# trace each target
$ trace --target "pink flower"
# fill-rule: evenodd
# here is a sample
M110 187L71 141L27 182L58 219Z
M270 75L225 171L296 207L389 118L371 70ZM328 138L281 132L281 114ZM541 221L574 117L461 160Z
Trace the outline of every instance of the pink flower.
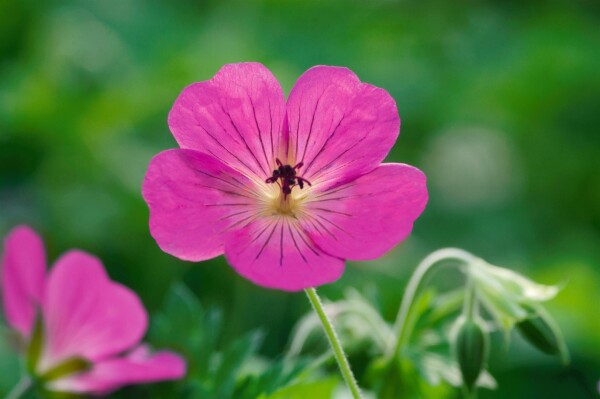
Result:
M143 195L150 208L150 231L162 250L183 260L203 261L223 254L238 273L259 285L290 291L294 291L335 281L343 274L344 260L367 260L380 257L409 235L414 221L424 209L427 199L424 173L413 167L396 163L380 164L397 139L400 122L395 102L385 90L360 82L356 75L346 68L321 66L311 68L298 79L286 102L280 85L268 69L257 62L225 65L210 81L195 83L185 88L175 102L167 121L180 148L162 152L151 160L143 186Z
M140 342L147 329L148 317L141 301L131 290L110 280L101 262L96 258L84 252L72 250L60 257L50 272L46 275L45 251L41 238L29 227L21 226L14 229L5 240L5 248L1 264L2 280L2 295L5 317L9 325L18 333L28 353L29 371L45 383L45 387L50 390L80 393L105 394L126 385L183 378L186 367L185 362L179 355L169 352L150 353Z

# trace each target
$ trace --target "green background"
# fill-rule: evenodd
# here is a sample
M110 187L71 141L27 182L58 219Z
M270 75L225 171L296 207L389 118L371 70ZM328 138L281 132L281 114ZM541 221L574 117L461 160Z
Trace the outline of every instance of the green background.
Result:
M137 291L151 312L159 306L169 286L182 278L204 303L224 308L225 318L222 339L224 343L260 326L267 333L262 353L277 357L286 347L292 326L310 308L303 295L261 289L238 277L222 258L200 264L188 264L161 252L148 233L148 212L139 187L151 156L175 145L165 120L174 99L187 83L209 79L225 62L259 61L272 70L288 94L296 78L307 68L319 64L348 66L364 81L387 89L396 100L402 121L401 136L387 160L414 164L427 173L430 201L409 239L381 261L350 264L341 280L320 290L325 297L336 300L348 286L378 290L386 319L394 318L408 276L422 257L441 246L457 246L546 284L563 283L565 288L548 306L563 329L574 358L570 367L562 368L557 359L538 354L515 337L511 344L494 352L490 366L499 383L499 390L482 392L482 398L585 398L595 396L600 367L600 7L597 1L329 1L263 1L259 2L122 0L70 1L0 0L0 236L17 224L28 223L44 236L51 260L69 248L80 248L101 256L112 277ZM14 371L0 374L0 388L13 384Z

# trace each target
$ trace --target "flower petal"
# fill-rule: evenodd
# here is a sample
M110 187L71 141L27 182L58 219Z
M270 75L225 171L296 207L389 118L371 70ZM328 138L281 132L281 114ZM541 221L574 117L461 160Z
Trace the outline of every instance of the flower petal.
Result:
M175 102L168 118L168 123L173 134L181 148L192 149L212 155L229 166L245 174L257 176L261 181L270 176L275 164L275 157L280 156L277 150L281 147L282 127L285 114L285 104L283 92L277 80L266 67L258 63L225 64L210 81L195 83L185 88Z
M98 259L84 252L78 251L70 251L61 257L51 271L48 280L42 306L45 330L45 346L39 371L43 372L60 362L72 357L81 357L93 361L110 356L128 349L140 341L147 328L147 315L142 303L135 293L127 288L110 280Z
M55 391L78 393L90 393L104 395L127 385L182 379L186 372L186 364L184 359L176 353L164 351L151 354L142 346L134 351L126 357L103 360L94 364L92 370L86 373L53 382L49 388Z
M385 90L360 82L356 75L347 68L323 66L318 66L310 69L300 77L291 91L287 104L287 116L289 128L289 154L294 163L302 161L304 165L300 172L303 177L315 184L336 185L371 171L383 160L392 147L399 133L400 121L395 101Z
M229 228L250 220L254 217L259 201L255 193L255 183L211 156L196 151L175 149L162 152L153 158L149 166L143 185L143 195L150 209L150 231L162 250L181 259L192 261L206 260L223 254L225 236Z
M265 287L274 288L286 291L298 291L305 288L317 286L335 281L342 275L344 268L343 260L326 254L319 250L306 236L295 220L285 216L274 216L259 219L245 227L234 232L227 237L225 249L225 255L227 260L237 272L254 283Z
M30 228L26 226L18 226L11 231L5 240L4 251L1 263L2 299L5 317L9 325L25 338L29 338L35 322L37 308L40 303L43 291L45 277L46 259L44 246L40 237Z
M425 174L408 164L383 164L373 171L344 185L322 193L318 193L306 202L306 217L301 218L302 224L310 237L322 250L334 256L352 260L367 260L379 257L391 249L410 234L414 222L424 209L428 198Z

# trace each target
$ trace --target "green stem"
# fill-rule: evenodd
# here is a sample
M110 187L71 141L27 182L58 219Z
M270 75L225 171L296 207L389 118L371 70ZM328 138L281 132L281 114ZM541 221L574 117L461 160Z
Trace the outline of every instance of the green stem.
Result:
M331 346L345 382L351 392L354 399L362 399L360 389L355 379L344 351L331 322L324 311L322 303L315 289L313 288L308 288L305 291L312 306L319 318L322 324Z
M436 251L427 256L418 266L412 275L405 290L394 328L395 344L389 346L388 356L397 357L401 351L405 342L407 341L411 334L408 321L409 313L421 283L425 277L435 265L444 260L455 259L468 264L478 259L471 254L463 250L456 248L445 248Z
M472 276L467 276L467 282L465 290L465 299L464 304L463 313L466 319L470 321L474 320L477 313L477 301L474 282Z
M24 375L17 384L8 394L4 399L18 399L23 397L32 386L32 382L30 378Z

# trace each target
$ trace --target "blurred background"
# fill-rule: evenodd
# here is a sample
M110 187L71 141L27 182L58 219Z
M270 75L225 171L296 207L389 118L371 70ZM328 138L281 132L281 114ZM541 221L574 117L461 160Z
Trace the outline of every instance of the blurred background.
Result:
M420 259L439 247L457 246L546 284L564 283L564 290L547 306L564 331L574 362L564 369L556 358L539 354L515 339L495 352L490 364L500 389L481 392L481 398L593 398L600 375L600 6L597 1L393 1L229 1L88 0L64 1L0 0L0 236L17 224L28 223L44 236L51 261L68 248L80 248L101 256L112 277L137 291L151 312L158 308L171 284L183 280L205 305L222 307L225 315L221 339L226 342L258 327L267 334L261 352L274 357L286 350L292 326L310 308L304 296L258 288L235 274L222 258L200 264L184 263L160 251L148 232L148 210L141 196L141 182L151 156L176 145L166 125L167 113L183 86L208 79L226 62L261 61L277 76L287 94L302 71L316 64L348 66L364 81L387 89L396 100L402 121L401 135L388 160L415 164L427 174L431 200L409 239L380 261L350 264L341 280L320 290L327 299L339 299L347 287L377 291L385 318L394 320L407 279ZM15 384L16 369L0 374L0 389ZM5 360L11 352L0 349ZM452 275L443 282L453 284Z

